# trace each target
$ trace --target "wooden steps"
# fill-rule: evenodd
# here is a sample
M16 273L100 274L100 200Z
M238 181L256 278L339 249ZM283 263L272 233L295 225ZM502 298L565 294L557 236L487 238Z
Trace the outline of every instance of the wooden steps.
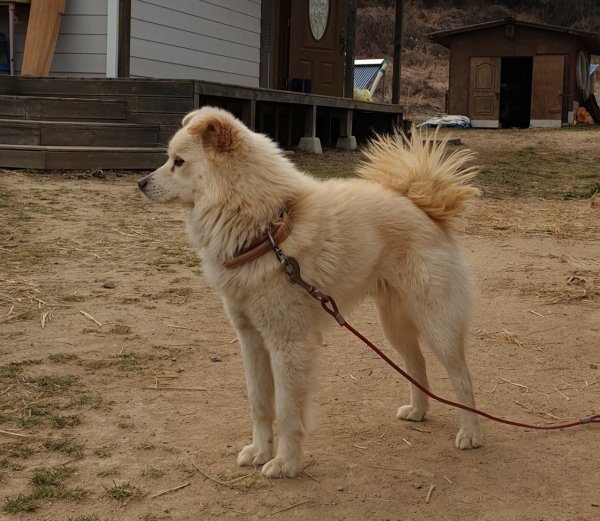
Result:
M179 127L183 116L194 108L194 88L192 80L153 80L8 77L0 77L0 167L42 169L155 169L166 160L165 148L170 138Z

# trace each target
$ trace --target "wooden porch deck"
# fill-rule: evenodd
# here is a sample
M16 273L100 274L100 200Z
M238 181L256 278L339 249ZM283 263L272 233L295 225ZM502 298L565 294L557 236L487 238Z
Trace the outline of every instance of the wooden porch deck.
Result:
M266 89L243 87L191 80L42 78L0 76L0 166L10 168L56 169L151 169L163 163L166 144L186 113L204 105L220 106L232 112L254 130L268 134L284 147L300 146L309 151L318 151L319 145L350 148L359 142L378 132L387 132L402 124L402 111L400 106L361 102L340 98Z

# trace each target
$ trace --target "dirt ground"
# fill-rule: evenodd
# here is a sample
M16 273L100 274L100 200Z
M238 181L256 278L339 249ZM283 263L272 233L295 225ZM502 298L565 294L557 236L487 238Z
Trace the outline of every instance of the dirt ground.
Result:
M600 519L600 426L594 425L553 432L522 430L483 420L484 447L464 453L453 448L458 412L433 402L427 422L416 424L397 421L395 411L409 396L406 383L349 334L333 325L321 352L320 424L308 440L305 472L296 479L268 480L252 470L235 467L236 452L249 441L251 425L239 349L216 294L203 281L198 260L186 243L180 209L150 205L136 190L137 175L107 175L97 172L64 175L3 171L0 180L0 520L133 521L228 519L415 520L571 521ZM479 408L513 420L545 424L600 413L600 211L585 195L600 181L600 163L588 161L600 132L493 133L463 133L463 141L480 152L484 195L465 221L461 234L480 291L468 353ZM307 169L344 170L356 162L359 154L327 152L323 158L292 156ZM385 346L372 303L367 301L351 318L351 323L380 345ZM440 364L427 353L432 388L444 397L454 397ZM518 177L521 166L546 175Z

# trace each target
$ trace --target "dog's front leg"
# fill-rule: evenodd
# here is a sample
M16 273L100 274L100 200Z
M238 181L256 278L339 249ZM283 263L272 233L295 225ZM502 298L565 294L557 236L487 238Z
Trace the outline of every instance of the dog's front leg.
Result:
M237 330L245 369L248 393L252 411L253 425L252 444L245 446L238 455L237 465L260 465L271 459L272 455L274 408L274 387L269 354L265 348L263 340L260 334L244 316L231 317Z
M268 477L293 477L301 470L303 455L302 446L307 428L313 372L314 360L313 350L307 345L303 343L290 343L271 351L271 360L275 386L276 409L278 428L278 440L276 456L263 466L262 473Z

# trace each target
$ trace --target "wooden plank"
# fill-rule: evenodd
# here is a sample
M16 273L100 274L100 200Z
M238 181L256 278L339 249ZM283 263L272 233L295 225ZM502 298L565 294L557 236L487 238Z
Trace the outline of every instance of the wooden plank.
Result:
M118 100L84 99L71 99L59 98L57 99L47 98L40 99L41 107L41 119L90 120L126 120L127 116L127 102Z
M27 100L18 98L11 96L2 96L0 99L0 118L6 118L21 117L25 118L27 113Z
M6 168L17 168L40 169L45 169L46 165L46 152L42 150L35 151L12 149L10 147L0 145L0 166Z
M193 100L191 97L155 96L145 96L143 97L129 97L127 100L127 107L129 112L160 113L186 113L193 110Z
M0 143L8 145L40 145L40 126L39 122L12 120L3 120L0 126Z
M154 169L164 163L166 156L164 148L113 147L109 148L93 147L63 147L39 146L0 145L0 167L10 168L55 169L93 169L91 168L138 170Z
M0 75L0 95L13 94L15 90L16 86L16 76Z
M39 144L44 145L55 146L122 147L156 147L158 143L158 129L154 127L138 127L131 125L108 125L100 126L96 124L83 125L63 124L50 124L42 123Z
M165 126L173 126L180 127L183 119L186 113L163 114L153 113L130 113L128 116L128 122L140 124L151 124L160 125L161 129Z
M29 14L27 35L25 45L21 74L31 76L48 76L60 28L61 16L64 11L66 0L32 0Z
M53 151L47 150L46 169L91 169L95 168L110 169L139 170L155 169L165 163L166 155L162 152L142 151L125 153L113 150L87 151Z
M116 79L84 78L36 78L16 77L12 94L25 95L52 96L71 96L75 97L94 96L126 96L130 95L145 96L158 96L193 97L193 80L153 80L120 78Z

